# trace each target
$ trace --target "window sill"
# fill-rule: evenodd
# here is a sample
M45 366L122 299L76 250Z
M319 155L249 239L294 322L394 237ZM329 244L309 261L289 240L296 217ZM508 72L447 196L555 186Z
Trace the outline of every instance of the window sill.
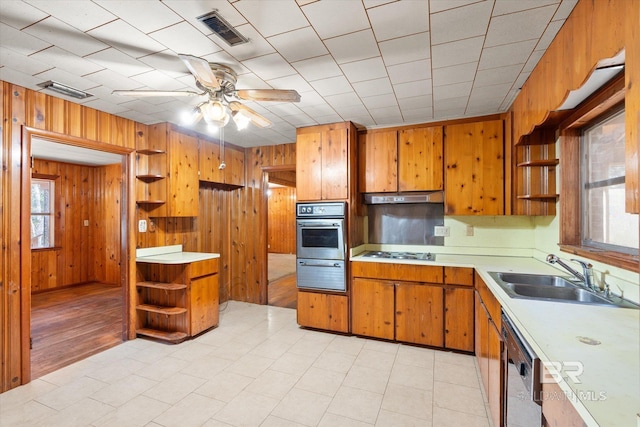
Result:
M38 248L31 248L32 253L33 252L50 251L55 251L63 249L61 248L63 247L55 246L54 247Z
M564 245L560 244L559 246L561 251L585 257L595 261L601 262L620 268L636 272L640 272L639 265L639 257L626 254L583 246L573 245Z

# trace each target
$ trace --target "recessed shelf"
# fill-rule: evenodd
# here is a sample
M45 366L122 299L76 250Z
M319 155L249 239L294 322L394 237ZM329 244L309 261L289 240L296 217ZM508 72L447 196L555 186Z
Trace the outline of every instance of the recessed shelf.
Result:
M559 159L543 159L541 160L536 160L528 161L520 163L517 164L517 167L532 167L553 166L557 166L559 163Z
M162 200L137 200L136 203L141 204L163 204L167 202L163 200Z
M174 343L178 343L183 341L187 338L187 334L183 332L170 332L151 329L145 328L138 328L136 331L137 334Z
M165 176L161 174L142 174L140 175L136 175L137 178L143 180L147 181L151 181L165 178Z
M529 200L556 200L560 197L559 196L558 194L535 194L531 195L527 195L517 196L518 199Z
M137 153L147 155L163 154L167 152L165 150L153 149L144 149L142 150L137 150Z
M167 290L179 290L186 289L187 286L185 284L173 283L155 282L147 281L145 282L140 282L136 283L136 287L142 287L147 288Z
M136 306L137 311L138 310L155 313L169 315L177 315L182 314L187 312L187 309L182 307L169 307L159 306L147 304L141 304Z

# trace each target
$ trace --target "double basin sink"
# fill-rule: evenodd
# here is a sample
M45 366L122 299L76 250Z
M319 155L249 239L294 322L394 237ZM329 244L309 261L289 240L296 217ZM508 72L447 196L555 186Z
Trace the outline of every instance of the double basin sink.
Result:
M586 304L638 309L639 306L630 301L614 295L607 296L585 288L580 284L561 276L512 273L500 272L491 272L489 273L503 290L512 298L519 298L571 303Z

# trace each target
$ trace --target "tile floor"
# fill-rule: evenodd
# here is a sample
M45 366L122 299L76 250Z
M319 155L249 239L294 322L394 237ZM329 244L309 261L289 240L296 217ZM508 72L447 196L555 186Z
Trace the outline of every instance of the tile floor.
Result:
M0 422L1 426L276 426L280 427L295 426L489 426L485 401L481 390L475 358L469 356L404 345L300 329L296 323L295 310L230 301L223 309L219 328L176 346L140 339L132 340L0 395Z

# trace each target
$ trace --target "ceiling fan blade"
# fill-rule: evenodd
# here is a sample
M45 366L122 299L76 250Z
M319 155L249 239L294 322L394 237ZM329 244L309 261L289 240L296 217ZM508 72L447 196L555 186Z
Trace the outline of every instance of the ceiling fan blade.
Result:
M241 99L255 101L270 101L293 102L299 102L301 98L298 92L294 90L264 89L244 89L240 90L237 90L236 95Z
M194 76L198 82L199 82L204 86L216 90L220 90L220 85L209 64L209 62L203 59L192 55L178 54L179 58L183 61L189 70Z
M236 101L229 102L229 108L234 112L241 112L248 117L255 126L260 127L267 127L271 125L270 121L250 108Z
M199 96L204 94L191 91L170 91L148 90L115 90L111 92L114 95L126 96L143 97L156 97L163 96L178 97L182 97Z

